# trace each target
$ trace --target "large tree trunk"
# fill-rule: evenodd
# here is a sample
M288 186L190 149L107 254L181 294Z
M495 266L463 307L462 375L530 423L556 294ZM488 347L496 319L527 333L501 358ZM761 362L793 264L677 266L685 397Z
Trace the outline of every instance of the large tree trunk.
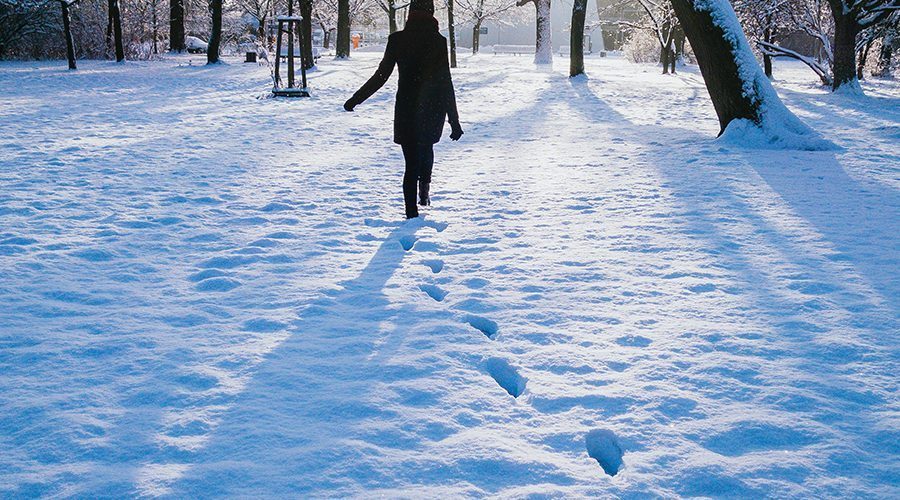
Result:
M112 36L116 49L116 62L121 62L125 60L125 48L122 42L122 14L119 10L119 0L109 0L108 4L109 10L109 16L110 26L112 29ZM152 41L155 45L156 40Z
M552 35L551 12L551 0L534 0L536 11L536 44L534 64L552 64Z
M300 35L302 46L301 61L305 69L309 69L316 65L313 55L312 44L312 0L300 0L299 4L300 12L302 17L301 24L301 31Z
M447 0L448 31L450 52L450 68L457 68L456 39L455 33L454 6L455 0Z
M480 38L481 20L477 20L473 27L473 40L472 53L477 54L480 49Z
M853 14L845 14L833 4L842 2L831 0L835 23L835 28L833 54L833 74L832 89L835 91L845 86L854 89L858 87L856 60L856 40L860 27Z
M833 144L822 139L798 119L785 107L757 62L728 0L672 0L672 4L682 27L692 47L719 120L721 135L735 122L735 130L729 136L741 141L765 142L768 146L817 150L834 148Z
M338 0L338 9L337 38L335 43L336 49L336 58L344 59L350 56L350 9L349 0Z
M773 76L772 57L767 53L763 53L763 60L764 74L771 80ZM763 40L767 43L772 43L773 36L771 27L772 17L770 13L766 17L766 21L767 25L763 33Z
M722 9L729 5L718 2L702 2L698 0L672 0L673 7L697 58L700 69L718 117L722 133L731 121L737 119L746 119L758 123L761 119L759 108L761 103L757 96L745 94L745 82L738 68L738 51L742 49L736 40L717 23L720 13L714 11L715 8ZM701 10L698 4L708 7Z
M74 42L73 36L71 30L70 22L71 22L69 9L70 5L67 0L60 0L63 22L64 34L66 45L68 64L69 69L73 70L77 69Z
M584 29L587 0L574 0L571 25L570 38L570 67L569 76L572 77L585 73L584 62Z
M185 21L184 0L170 0L170 50L173 52L183 52L185 49Z
M209 0L209 8L212 19L212 28L211 37L209 41L207 52L207 58L208 64L214 64L219 62L219 54L221 42L222 30L223 0Z

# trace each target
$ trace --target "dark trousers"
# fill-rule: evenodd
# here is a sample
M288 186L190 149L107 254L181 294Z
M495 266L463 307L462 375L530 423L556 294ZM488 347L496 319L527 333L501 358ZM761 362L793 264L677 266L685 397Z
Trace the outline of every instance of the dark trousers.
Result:
M422 144L401 144L405 161L405 171L403 181L403 187L406 215L409 218L418 217L418 211L416 203L417 187L419 181L430 184L434 158L433 144L427 143Z

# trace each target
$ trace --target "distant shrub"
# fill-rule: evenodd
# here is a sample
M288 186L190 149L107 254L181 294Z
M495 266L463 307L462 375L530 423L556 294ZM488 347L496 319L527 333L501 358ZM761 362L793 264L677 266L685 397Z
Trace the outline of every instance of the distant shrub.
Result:
M630 34L623 47L623 51L628 61L635 63L659 63L660 50L658 42L654 34L645 30L633 30Z

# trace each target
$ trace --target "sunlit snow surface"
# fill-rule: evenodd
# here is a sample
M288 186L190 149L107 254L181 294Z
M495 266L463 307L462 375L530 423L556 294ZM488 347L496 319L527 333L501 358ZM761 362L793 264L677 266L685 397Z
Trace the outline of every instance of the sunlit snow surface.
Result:
M400 150L390 141L394 83L349 114L340 105L376 66L379 54L359 54L346 63L323 60L311 79L314 98L303 100L258 99L269 85L268 69L236 62L207 69L195 55L149 63L81 62L77 73L56 62L0 64L0 496L62 495L285 496L526 496L899 496L898 319L900 315L900 84L864 82L867 97L834 96L814 85L815 76L794 64L776 65L776 88L799 118L844 149L828 152L755 150L715 141L718 124L696 69L672 76L616 58L588 59L589 80L568 80L564 58L552 72L535 71L530 57L464 57L454 74L465 137L437 145L432 206L423 220L402 222Z

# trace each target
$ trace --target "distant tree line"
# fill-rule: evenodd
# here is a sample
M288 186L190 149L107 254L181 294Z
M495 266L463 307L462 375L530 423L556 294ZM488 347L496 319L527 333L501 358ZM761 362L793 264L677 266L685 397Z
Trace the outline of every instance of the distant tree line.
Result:
M271 49L274 38L272 27L275 16L287 14L287 0L76 0L61 4L62 0L0 0L0 59L41 59L66 57L69 35L76 58L101 59L146 59L170 51L180 52L186 50L185 37L192 36L212 45L231 46L240 43L255 43ZM346 56L349 51L351 22L370 26L380 14L378 0L293 0L296 14L305 14L311 25L325 32L324 47L336 46L340 55Z
M844 85L857 86L857 80L870 76L890 77L898 67L894 53L900 46L900 0L731 0L742 27L768 77L773 77L772 58L779 57L797 59L808 65L824 84L836 90ZM664 73L675 69L675 62L684 56L684 35L670 0L624 0L610 5L610 10L627 5L642 15L616 22L630 36L625 48L634 53L634 59L645 62L649 59L661 63ZM652 38L658 42L658 56L647 54L646 41ZM789 42L805 41L806 50L799 50Z

